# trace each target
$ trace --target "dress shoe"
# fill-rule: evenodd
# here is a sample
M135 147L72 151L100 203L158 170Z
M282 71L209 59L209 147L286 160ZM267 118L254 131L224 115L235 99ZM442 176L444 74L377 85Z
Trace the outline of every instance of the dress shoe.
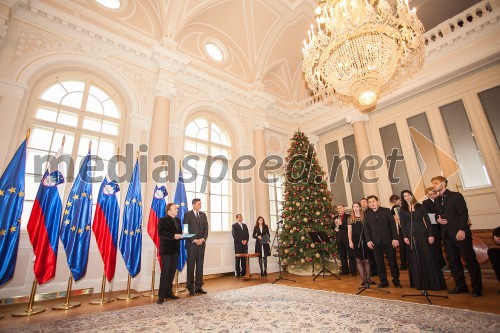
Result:
M402 285L399 283L394 283L394 287L397 288L402 288Z
M265 272L264 270L264 276L267 276L268 275L266 270Z
M207 294L207 290L206 292L205 290L201 288L194 291L197 293L203 294Z
M159 304L163 304L164 302L164 298L159 298L156 303Z
M471 296L474 297L481 297L483 296L482 292L473 292Z
M173 295L168 295L167 298L173 299L173 300L181 298L178 296L176 296L172 294Z
M189 294L192 296L196 295L195 294L195 291L193 290L189 290Z
M389 287L389 284L387 283L381 283L376 287L379 288L385 288Z
M468 293L468 289L466 287L465 289L461 288L455 288L453 289L448 291L448 294L459 294Z

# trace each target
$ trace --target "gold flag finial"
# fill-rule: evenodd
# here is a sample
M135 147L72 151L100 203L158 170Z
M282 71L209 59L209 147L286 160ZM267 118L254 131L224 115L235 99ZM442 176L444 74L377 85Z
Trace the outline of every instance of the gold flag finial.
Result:
M26 133L26 139L28 139L30 135L31 130L29 127Z

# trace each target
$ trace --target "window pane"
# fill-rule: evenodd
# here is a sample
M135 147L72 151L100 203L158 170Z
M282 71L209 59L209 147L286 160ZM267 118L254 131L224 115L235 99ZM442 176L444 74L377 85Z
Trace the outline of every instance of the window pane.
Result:
M96 150L97 151L99 139L95 137L86 136L82 136L79 143L78 152L77 154L80 156L86 156L88 152L89 148L89 142L92 141L91 152L95 154Z
M49 151L52 139L53 131L52 129L43 128L39 127L34 127L32 131L31 132L29 139L30 139L29 147Z
M425 112L412 117L407 119L408 127L413 127L417 130L430 141L433 142L433 139L427 117ZM435 161L439 164L438 159L435 149L433 151L421 152L419 150L415 144L416 143L412 140L414 151L415 151L420 170L422 173L427 168L422 158L422 154L425 154L429 156L429 159L425 159L428 161Z
M188 124L185 131L185 135L189 137L196 137L196 135L198 131L198 127L195 122L192 122Z
M116 150L115 143L112 141L101 139L99 143L99 148L97 153L101 159L108 160L113 156L116 154Z
M197 153L207 155L208 153L208 146L204 144L198 143L196 143L196 151Z
M57 110L49 108L43 107L39 107L36 112L35 118L46 121L55 122L57 118Z
M222 218L222 230L225 231L231 230L232 220L232 214L230 213L221 214Z
M230 212L231 210L231 197L227 196L222 196L221 199L221 211L224 212Z
M80 81L64 81L60 83L62 84L62 85L68 93L73 92L82 92L84 91L85 83Z
M221 196L217 195L211 195L210 197L211 201L210 204L210 208L212 212L221 212L222 210L222 200Z
M192 141L186 140L185 139L184 149L191 152L196 152L196 143Z
M36 150L29 148L27 151L26 169L26 173L33 174L36 172L38 175L42 175L44 172L46 168L46 164L48 159L48 152L46 151ZM35 156L36 158L36 163L35 160Z
M210 185L210 190L211 194L214 194L218 195L222 194L222 189L221 182L211 182Z
M63 152L65 154L71 154L72 152L74 141L74 133L62 131L57 129L53 139L52 144L50 151L54 153L58 151L61 145L63 136L65 136L65 142Z
M196 136L197 139L208 141L208 127L207 129L206 127L199 130Z
M66 90L63 88L61 84L57 83L56 83L43 92L41 96L41 99L59 104L64 96L67 94Z
M86 109L89 112L98 114L102 114L104 113L103 106L102 106L100 101L95 97L91 95L89 95L87 100Z
M25 200L23 207L23 209L21 219L21 227L22 229L26 229L29 219L32 209L34 203L32 202L34 201Z
M109 135L114 135L114 136L118 135L118 129L119 127L117 123L115 123L107 121L103 121L102 128L102 132Z
M101 122L103 122L99 119L89 117L85 117L83 123L82 127L85 129L96 131L101 131Z
M500 149L500 112L499 108L500 102L500 86L495 87L479 93L478 95L485 114L495 138L496 138L497 144L498 149Z
M72 92L74 93L70 93L63 97L60 104L65 105L71 107L80 109L83 97L83 93L81 92Z
M215 131L212 128L211 135L211 140L213 143L220 144L222 143L220 137L219 133Z
M78 115L72 113L61 111L60 111L58 116L57 121L60 125L61 124L69 126L76 127L78 123Z
M34 200L36 196L40 182L35 182L35 176L33 175L26 175L25 180L25 200Z
M464 188L471 188L491 185L486 169L476 143L462 100L460 100L441 107L440 106L441 115L447 131L449 139L453 148L456 160L460 166L459 170L462 180Z
M216 147L212 147L211 150L211 155L214 156L223 156L227 158L229 160L231 157L229 150Z
M110 99L102 103L102 105L104 109L104 115L109 117L118 118L116 119L120 118L119 112L117 107L114 101Z
M109 99L109 95L99 88L93 85L91 85L89 91L89 95L91 95L95 97L98 101L103 102Z
M220 134L220 138L221 144L222 144L226 146L230 146L231 143L230 142L228 135L224 132Z
M392 191L393 194L400 194L404 190L410 188L409 183L408 177L404 160L398 160L395 165L391 168L389 157L395 148L398 155L402 155L402 151L398 133L397 128L395 124L391 124L380 129L380 134L385 156L386 154L386 160L388 171L388 178L391 183Z

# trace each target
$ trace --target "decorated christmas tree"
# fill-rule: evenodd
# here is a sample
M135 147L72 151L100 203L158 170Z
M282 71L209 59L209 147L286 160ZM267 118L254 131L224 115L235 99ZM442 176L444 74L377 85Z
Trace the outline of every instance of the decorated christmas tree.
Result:
M332 225L335 209L332 203L332 196L327 186L323 171L318 162L314 147L302 131L298 130L293 135L286 159L286 170L284 186L284 200L282 214L283 224L279 237L279 244L278 251L283 264L288 266L289 271L297 266L301 268L318 266L321 255L320 247L324 245L324 259L328 260L329 255L335 254L337 249ZM307 233L311 231L325 231L334 242L321 244L313 242Z

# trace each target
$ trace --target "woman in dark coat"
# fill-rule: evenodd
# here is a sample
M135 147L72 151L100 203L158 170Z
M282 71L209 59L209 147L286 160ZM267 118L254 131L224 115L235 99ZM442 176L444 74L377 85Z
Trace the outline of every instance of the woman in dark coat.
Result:
M158 232L160 240L159 252L162 262L162 268L160 278L159 290L157 303L162 304L165 298L178 299L179 297L174 295L172 289L172 284L177 267L180 248L180 239L182 238L181 221L176 217L178 210L177 204L169 203L166 208L167 216L161 218L158 223Z
M402 207L399 211L400 223L404 240L408 245L407 250L409 261L409 268L410 286L420 290L432 290L434 291L447 289L443 274L440 268L438 268L433 257L433 251L430 245L434 243L433 230L426 208L421 204L417 203L412 193L407 190L401 191ZM413 239L411 238L413 228Z
M257 220L254 228L252 237L256 240L255 249L255 253L260 253L259 259L259 263L261 271L261 276L267 276L267 257L271 254L269 242L270 238L270 234L269 229L265 222L263 216L258 216ZM267 235L267 242L261 245L261 240L264 235Z

